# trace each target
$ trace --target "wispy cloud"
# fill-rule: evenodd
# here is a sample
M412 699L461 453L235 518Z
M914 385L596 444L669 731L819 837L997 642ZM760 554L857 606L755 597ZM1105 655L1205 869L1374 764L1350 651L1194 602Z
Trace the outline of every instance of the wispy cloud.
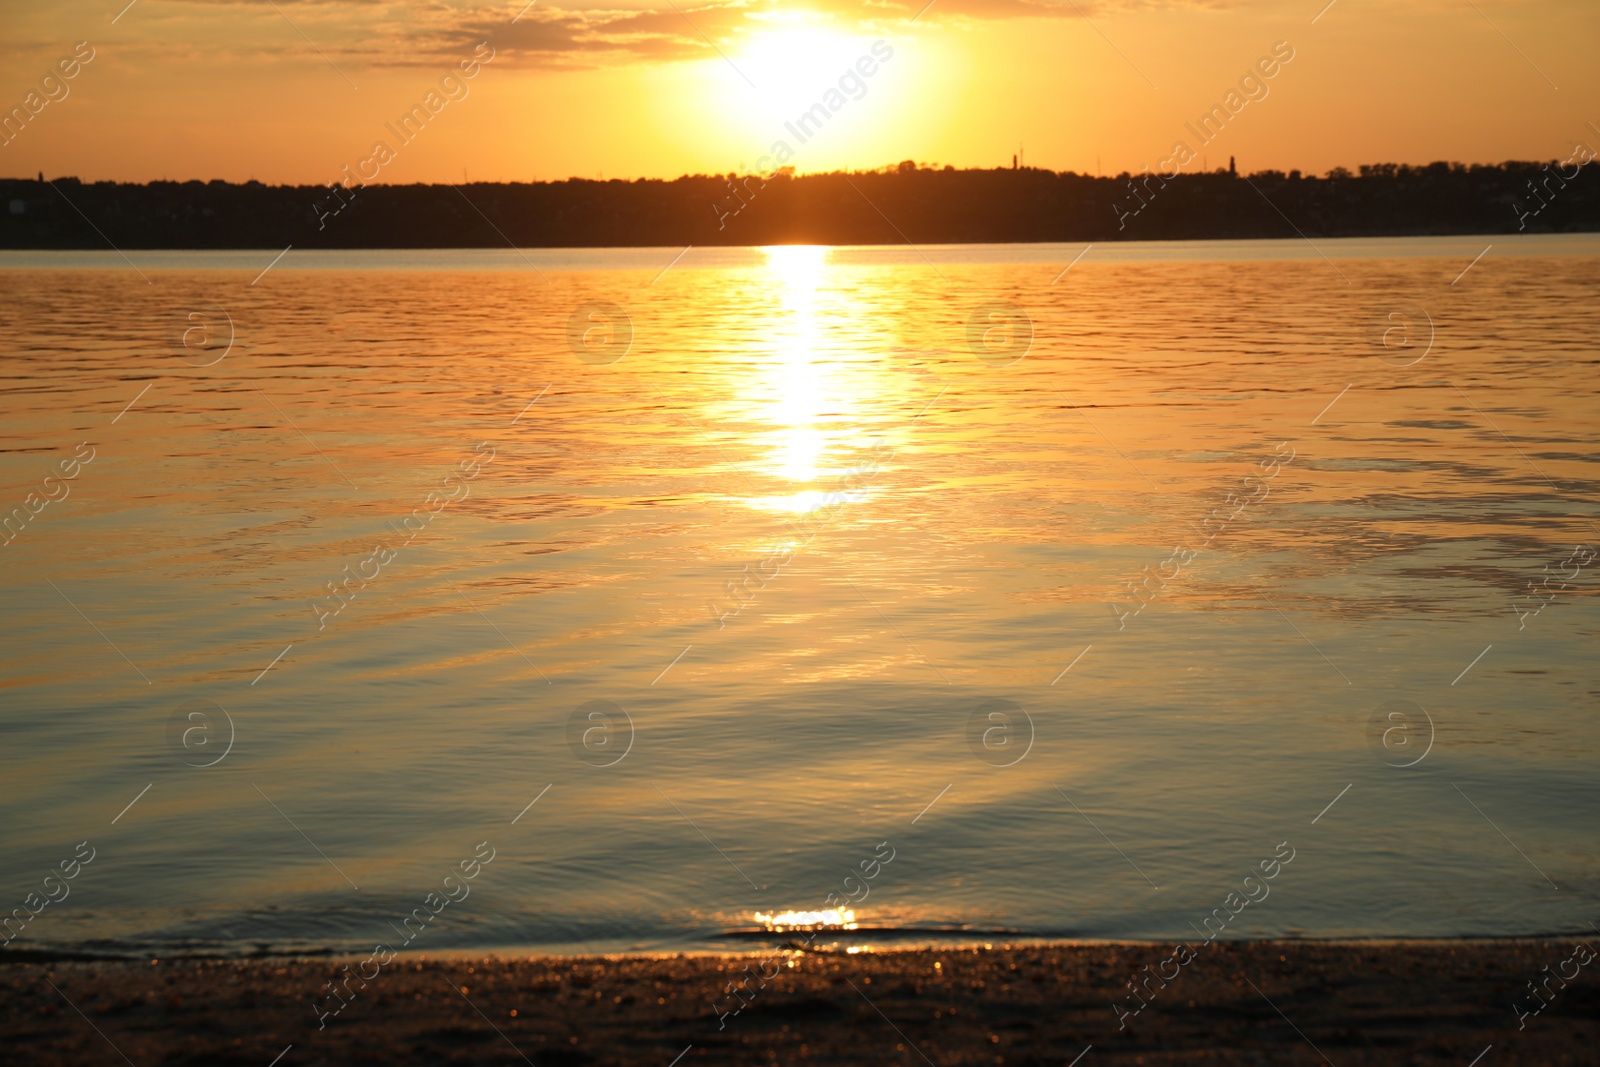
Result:
M714 49L736 47L780 22L798 18L848 34L891 33L909 26L925 6L925 0L808 0L803 9L777 0L731 0L675 6L665 0L645 0L637 6L574 7L541 2L513 23L521 2L457 5L428 0L277 0L277 4L334 60L372 67L432 65L488 39L499 54L497 67L584 68L717 57ZM146 20L144 38L124 45L173 56L277 60L294 54L301 43L258 34L257 16L277 18L270 0L178 0L160 6L154 19ZM1094 4L1061 0L940 0L917 19L917 30L932 23L1025 18L1077 18L1110 13L1129 6L1149 7L1147 0L1103 0Z

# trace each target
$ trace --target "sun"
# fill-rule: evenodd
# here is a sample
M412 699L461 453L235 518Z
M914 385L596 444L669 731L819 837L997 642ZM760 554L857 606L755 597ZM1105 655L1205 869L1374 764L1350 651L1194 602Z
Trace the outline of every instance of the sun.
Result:
M763 11L749 13L697 61L683 65L683 77L693 84L689 94L701 100L699 134L716 173L767 174L786 165L799 174L877 166L892 159L907 130L929 121L916 116L937 84L927 86L929 48L913 49L867 20L806 11ZM663 122L681 126L682 115L663 113Z
M804 111L837 82L841 72L849 68L867 46L860 38L829 26L829 19L803 11L776 11L764 15L727 57L755 86L753 115L756 127L764 131L781 131L781 124Z
M737 48L733 58L756 84L759 91L815 96L837 76L836 68L848 66L862 46L855 36L828 27L819 17L800 12L765 17Z

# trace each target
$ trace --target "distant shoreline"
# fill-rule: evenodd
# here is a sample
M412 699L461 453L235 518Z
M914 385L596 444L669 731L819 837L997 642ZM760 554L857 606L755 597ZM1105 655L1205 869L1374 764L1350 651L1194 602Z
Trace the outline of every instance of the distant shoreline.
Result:
M320 249L726 247L789 244L862 245L1032 243L1495 235L1600 232L1600 168L1571 160L1483 165L1374 166L1320 177L1280 172L1091 176L1034 169L933 170L909 164L872 172L773 176L695 175L666 180L336 186L274 186L220 182L82 183L74 178L0 179L0 249Z

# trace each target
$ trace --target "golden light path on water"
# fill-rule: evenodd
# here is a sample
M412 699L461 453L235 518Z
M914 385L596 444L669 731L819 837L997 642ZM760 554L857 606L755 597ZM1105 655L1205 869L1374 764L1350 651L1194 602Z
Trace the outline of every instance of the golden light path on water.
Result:
M840 306L836 296L823 311L821 288L827 273L828 248L819 246L773 246L762 250L779 296L779 314L771 324L772 338L777 347L776 358L766 367L758 391L769 398L761 417L769 423L766 470L795 483L792 493L756 498L749 503L758 509L804 514L820 506L826 495L813 485L821 475L835 473L827 464L830 446L852 443L845 435L854 420L856 405L848 394L849 387L862 387L858 376L849 376L849 369L830 358L822 317L850 316L852 308Z
M815 483L846 472L834 458L868 445L858 421L863 406L878 408L895 384L877 365L861 366L862 353L828 337L826 322L846 322L863 313L843 291L822 291L829 276L829 248L817 245L777 245L761 250L780 303L769 328L777 357L758 371L758 381L752 382L752 395L763 398L757 417L769 427L751 441L758 449L766 441L763 469L790 481L790 493L746 499L753 509L802 515L820 508L830 496ZM867 498L867 490L844 490L834 496L835 501L860 502Z
M823 430L818 424L824 413L824 370L817 359L821 340L816 312L817 294L827 250L813 245L767 248L768 268L778 277L786 320L776 325L782 336L780 362L775 365L777 405L773 420L781 425L773 460L776 471L793 480L807 483L815 477L826 446Z
M854 930L858 928L855 912L847 907L811 911L786 911L777 913L753 912L754 919L774 932L822 927L831 929Z

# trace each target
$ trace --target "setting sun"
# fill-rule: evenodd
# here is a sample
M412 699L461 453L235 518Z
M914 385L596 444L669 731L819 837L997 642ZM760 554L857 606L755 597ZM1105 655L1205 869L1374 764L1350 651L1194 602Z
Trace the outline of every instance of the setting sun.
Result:
M710 111L725 117L716 133L750 149L743 168L765 175L784 165L804 172L822 169L863 149L873 132L906 117L898 114L907 70L890 41L851 34L834 27L829 19L804 12L768 14L724 59L706 59L700 64Z

